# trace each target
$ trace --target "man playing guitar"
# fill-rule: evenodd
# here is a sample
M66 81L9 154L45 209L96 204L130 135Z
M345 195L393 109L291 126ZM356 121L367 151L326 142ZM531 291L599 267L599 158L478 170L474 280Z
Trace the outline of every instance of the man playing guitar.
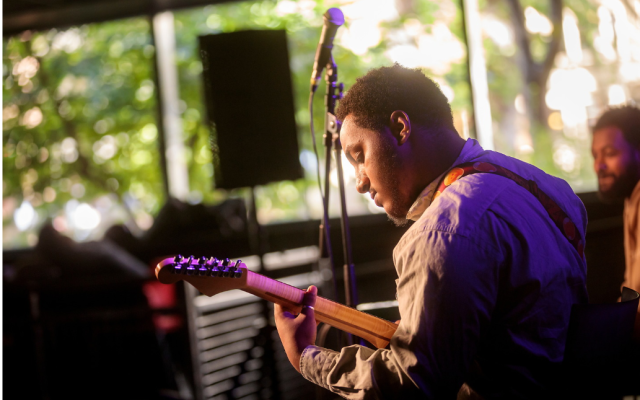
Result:
M567 183L523 162L482 148L475 139L463 140L454 129L450 105L435 83L418 71L396 65L372 70L356 82L339 105L337 118L343 121L340 138L346 155L356 171L358 192L369 194L397 225L415 221L394 249L394 263L398 274L397 291L401 321L387 349L372 349L354 344L338 352L315 346L316 321L314 311L317 289L313 286L305 292L301 314L296 316L277 304L275 310L277 328L291 363L305 378L348 399L369 399L454 398L463 387L486 398L544 398L551 391L563 354L572 303L587 303L584 240L587 220L585 208Z

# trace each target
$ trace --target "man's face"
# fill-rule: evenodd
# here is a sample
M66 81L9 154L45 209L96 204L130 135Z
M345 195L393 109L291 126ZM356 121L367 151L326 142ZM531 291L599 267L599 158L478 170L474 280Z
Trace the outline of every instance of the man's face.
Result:
M352 116L346 116L341 129L341 142L346 156L355 169L356 175L356 189L361 193L369 193L377 206L383 208L393 222L400 226L407 222L406 215L415 198L411 189L411 171L408 167L403 152L396 140L388 129L378 132L357 126Z
M640 149L633 148L633 146L626 141L620 129L614 126L610 126L595 131L593 135L592 152L594 159L594 169L598 177L599 193L600 197L604 200L611 201L623 199L630 196L634 188L640 179Z

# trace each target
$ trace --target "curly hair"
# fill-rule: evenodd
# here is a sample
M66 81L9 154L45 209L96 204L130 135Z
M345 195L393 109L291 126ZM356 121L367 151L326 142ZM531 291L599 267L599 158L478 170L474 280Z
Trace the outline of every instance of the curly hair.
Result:
M351 115L355 118L354 122L360 127L378 131L389 126L391 113L396 110L401 110L407 113L412 123L423 128L449 128L454 129L451 109L446 98L436 83L424 75L420 69L409 69L396 63L392 66L374 69L358 79L340 102L336 117L343 122L347 116Z
M609 109L601 115L593 128L593 132L603 128L614 126L620 129L626 141L635 147L640 146L640 109L630 105L624 105L626 106L614 107Z

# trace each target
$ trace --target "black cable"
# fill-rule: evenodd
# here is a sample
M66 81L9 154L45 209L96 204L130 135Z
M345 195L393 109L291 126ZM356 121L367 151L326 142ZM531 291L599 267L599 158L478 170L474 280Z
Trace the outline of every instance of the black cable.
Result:
M312 140L313 147L316 158L317 170L317 180L320 193L322 199L323 209L325 204L324 195L322 188L322 180L320 174L320 166L319 155L317 147L315 133L314 124L313 105L313 101L315 90L312 89L310 92L309 101L309 105L308 105L310 116L310 128ZM328 210L324 210L324 211L328 213Z

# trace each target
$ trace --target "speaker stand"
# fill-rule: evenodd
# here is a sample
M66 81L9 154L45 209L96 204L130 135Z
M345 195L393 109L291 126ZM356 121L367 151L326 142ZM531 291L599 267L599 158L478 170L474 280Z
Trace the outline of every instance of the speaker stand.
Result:
M265 253L264 244L264 233L262 228L258 221L255 191L255 187L251 186L249 191L248 212L248 227L249 243L251 248L251 252L259 257L259 272L264 273L264 262L263 257Z

